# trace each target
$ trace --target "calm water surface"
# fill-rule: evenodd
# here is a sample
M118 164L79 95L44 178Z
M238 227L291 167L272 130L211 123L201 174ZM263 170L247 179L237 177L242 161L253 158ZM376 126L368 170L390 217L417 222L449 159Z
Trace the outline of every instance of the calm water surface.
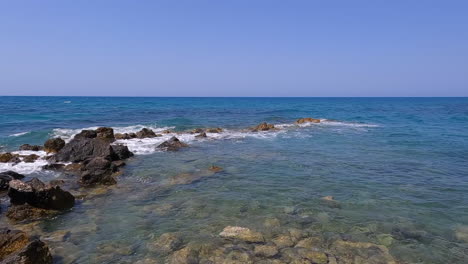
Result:
M69 137L84 128L109 125L117 131L135 131L146 125L156 130L169 128L179 131L200 127L221 127L227 130L214 139L196 140L188 136L180 136L192 146L177 153L155 152L156 141L127 142L129 146L137 155L130 159L116 186L94 189L92 198L79 200L73 210L29 228L45 237L60 230L72 230L72 237L65 242L50 241L57 263L130 263L153 255L146 246L147 242L165 232L181 232L188 241L203 241L215 236L227 225L239 225L266 232L265 219L278 219L283 227L305 228L325 237L346 236L350 239L388 245L391 254L404 263L468 263L468 242L458 233L468 227L468 98L130 98L68 97L0 97L0 151L13 151L23 143L42 144L49 136ZM279 125L283 130L267 133L253 133L240 130L264 121ZM50 180L64 175L43 171L31 165L19 169L28 176ZM308 116L330 120L325 123L300 127L287 125L299 118ZM179 184L173 180L184 175L196 175L196 181ZM324 202L320 198L331 194L339 202L336 207ZM206 169L213 164L225 168L221 173L211 173ZM0 214L0 225L10 225L5 216ZM8 203L4 196L1 202L4 212Z

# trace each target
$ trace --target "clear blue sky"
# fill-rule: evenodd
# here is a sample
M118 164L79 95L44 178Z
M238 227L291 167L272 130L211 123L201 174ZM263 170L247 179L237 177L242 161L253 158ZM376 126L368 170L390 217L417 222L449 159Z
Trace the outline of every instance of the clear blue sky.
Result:
M345 1L313 1L237 0L227 1L179 0L155 1L76 1L68 0L46 1L0 0L0 95L191 96L468 96L468 1L397 1L393 0Z

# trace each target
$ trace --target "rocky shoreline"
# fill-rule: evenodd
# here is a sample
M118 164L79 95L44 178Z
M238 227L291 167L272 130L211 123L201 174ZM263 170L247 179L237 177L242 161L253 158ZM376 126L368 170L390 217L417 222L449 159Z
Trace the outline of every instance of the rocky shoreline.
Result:
M83 130L66 143L62 138L49 138L42 146L25 144L20 146L20 150L36 152L43 151L48 154L42 158L48 162L42 169L61 172L68 176L61 180L55 180L45 183L36 177L24 182L25 176L13 171L0 172L0 192L9 197L10 203L5 215L14 225L34 222L61 214L65 214L74 207L78 188L92 193L95 189L116 184L118 176L125 166L125 161L134 155L126 145L115 143L117 140L153 138L172 133L168 130L159 135L147 127L135 133L114 133L113 128L101 127L94 130ZM272 231L266 234L242 226L227 226L218 234L214 234L211 243L198 244L187 241L178 233L166 233L147 243L147 248L160 254L165 259L142 259L137 263L289 263L397 263L385 246L364 242L348 241L342 238L328 240L301 229L282 229L278 218L266 223ZM44 264L53 262L53 258L47 245L40 238L32 237L22 231L3 228L0 232L0 263ZM166 187L179 184L190 184L203 178L222 171L222 167L214 166L207 169L207 173L199 175L181 174L169 180ZM9 153L0 153L0 162L8 163L33 162L42 156L35 154L22 155ZM163 151L177 151L190 146L174 136L155 147ZM198 128L183 133L194 134L196 138L208 138L207 133L223 133L223 128ZM265 122L246 130L253 132L276 131L281 129ZM339 203L330 196L326 196L322 200L332 208L339 208ZM320 119L308 118L297 119L296 124L313 123L321 123Z

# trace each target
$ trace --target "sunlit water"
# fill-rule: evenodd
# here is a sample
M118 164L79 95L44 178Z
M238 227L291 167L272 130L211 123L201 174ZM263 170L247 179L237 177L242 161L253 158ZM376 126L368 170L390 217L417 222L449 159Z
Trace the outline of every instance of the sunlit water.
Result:
M0 144L4 151L16 150L22 143L41 144L49 137L58 135L68 138L83 128L111 125L117 131L135 131L147 126L159 131L169 128L179 131L199 127L223 127L227 132L197 141L191 135L179 135L191 147L175 153L154 151L160 139L124 141L137 155L129 160L116 186L94 189L95 194L79 200L71 211L33 226L31 230L45 237L59 230L71 230L72 234L66 242L49 241L58 263L132 263L140 259L159 256L148 250L146 243L165 232L181 232L186 241L205 241L215 237L227 225L245 226L266 233L265 220L275 218L279 220L282 228L292 227L309 230L324 237L343 236L355 240L387 245L394 257L404 263L468 263L468 242L456 238L456 230L468 224L468 98L462 98L250 98L144 98L0 97ZM277 132L253 133L241 130L264 121L277 124L284 129ZM29 163L22 171L45 180L69 176L43 171ZM309 116L329 120L320 124L304 126L290 126L297 118ZM331 206L319 198L332 194L337 202ZM179 182L180 175L192 175L193 182ZM223 167L223 172L213 173L207 169L212 165ZM6 211L7 199L2 197L2 211ZM10 224L2 213L1 226Z

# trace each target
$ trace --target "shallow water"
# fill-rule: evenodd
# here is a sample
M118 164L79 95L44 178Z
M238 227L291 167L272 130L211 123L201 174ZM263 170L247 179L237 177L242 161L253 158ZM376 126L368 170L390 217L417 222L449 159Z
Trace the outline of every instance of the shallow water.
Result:
M146 243L165 232L182 232L186 241L204 241L212 239L227 225L245 226L268 234L269 228L264 225L265 220L276 218L284 229L292 227L307 230L324 237L345 236L349 239L387 245L392 255L404 263L468 263L468 242L456 237L456 232L468 224L468 163L468 98L154 98L16 97L0 97L0 144L5 152L14 150L23 143L41 144L50 136L70 137L85 127L112 126L117 132L132 131L148 126L156 130L172 129L179 131L200 127L221 127L228 130L220 134L209 134L207 140L197 140L190 134L177 135L191 147L175 153L155 151L154 147L163 139L123 140L137 155L129 160L116 186L94 189L94 194L80 200L72 210L54 218L21 228L29 228L46 238L60 230L71 230L71 237L65 242L49 241L59 263L131 263L148 257L159 258L158 254L148 250ZM20 164L19 171L47 180L65 176L55 173L42 171L33 164ZM264 121L283 127L279 132L251 133L242 129ZM320 124L290 126L297 118L309 116L328 120ZM332 194L337 203L330 204L319 198ZM213 173L207 169L212 165L223 167L223 172ZM2 213L0 225L10 225ZM5 212L7 201L3 197L2 208ZM0 170L6 170L6 165L0 165Z

